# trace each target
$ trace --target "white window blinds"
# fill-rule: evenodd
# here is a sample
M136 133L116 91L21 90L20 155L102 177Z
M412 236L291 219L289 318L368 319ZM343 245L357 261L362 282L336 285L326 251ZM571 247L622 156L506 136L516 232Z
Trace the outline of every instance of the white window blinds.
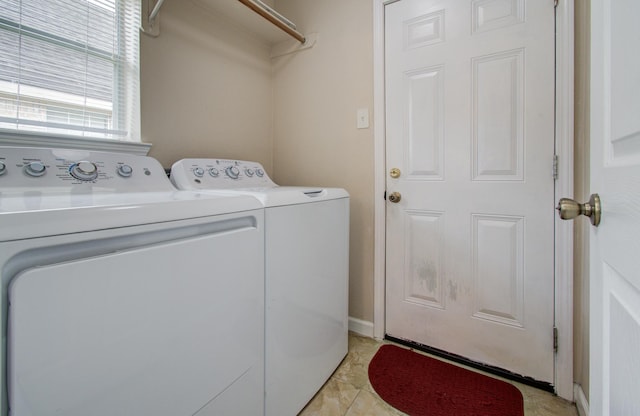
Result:
M139 78L139 38L140 0L0 0L0 130L60 136L82 136L88 138L140 141Z

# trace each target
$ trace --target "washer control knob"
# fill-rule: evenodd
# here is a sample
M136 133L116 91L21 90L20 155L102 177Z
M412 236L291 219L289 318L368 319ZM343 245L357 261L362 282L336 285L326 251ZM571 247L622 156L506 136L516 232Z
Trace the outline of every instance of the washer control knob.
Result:
M228 177L232 179L238 179L238 178L240 174L240 170L235 166L230 166L225 169L225 172Z
M117 174L123 178L127 178L132 176L133 170L131 166L126 164L122 164L124 165L119 165L116 170Z
M79 180L86 181L90 181L95 180L98 176L98 170L97 166L93 163L88 161L80 161L70 166L69 173L75 178Z
M210 168L209 171L210 176L214 177L218 177L219 175L219 170L216 168Z
M255 170L256 175L259 177L263 177L264 175L264 171L261 169L259 168Z
M6 173L6 164L4 162L0 161L0 176L1 176Z
M255 173L254 170L250 168L246 168L245 170L245 174L249 177L252 177L254 174Z
M43 176L46 172L46 167L42 162L38 161L34 161L25 165L24 170L27 175L34 177L38 177Z
M205 173L203 168L199 167L197 167L193 169L193 174L197 177L203 177L204 173Z

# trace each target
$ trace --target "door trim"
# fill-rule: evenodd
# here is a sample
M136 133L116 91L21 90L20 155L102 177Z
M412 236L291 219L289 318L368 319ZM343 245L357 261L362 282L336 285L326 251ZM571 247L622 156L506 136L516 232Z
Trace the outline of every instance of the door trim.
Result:
M374 301L373 333L375 338L382 339L385 335L385 270L386 252L385 247L386 205L384 197L386 177L385 166L385 143L384 44L384 6L400 0L372 0L373 8L374 131ZM561 0L557 6L556 15L556 153L558 157L558 178L555 189L556 201L560 196L573 195L573 158L574 102L574 0ZM556 393L561 397L573 402L573 222L555 220L555 324L558 329L558 350L555 357L555 369L554 382Z

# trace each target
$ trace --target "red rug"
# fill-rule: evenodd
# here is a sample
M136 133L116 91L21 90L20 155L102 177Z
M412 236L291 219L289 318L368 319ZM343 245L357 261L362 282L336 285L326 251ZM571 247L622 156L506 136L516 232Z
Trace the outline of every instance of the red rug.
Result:
M382 345L370 363L368 371L371 384L380 397L395 408L413 416L524 416L522 395L516 387L508 383L443 362L394 345Z

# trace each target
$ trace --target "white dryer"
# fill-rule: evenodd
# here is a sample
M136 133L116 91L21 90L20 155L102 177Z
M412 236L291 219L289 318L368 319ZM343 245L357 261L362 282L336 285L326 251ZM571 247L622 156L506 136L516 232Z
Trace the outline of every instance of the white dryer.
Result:
M218 195L175 191L158 161L147 157L85 151L0 147L0 257L2 342L0 346L1 415L36 416L59 414L67 416L112 416L263 415L264 409L264 222L262 205L254 198L240 195Z
M348 347L348 276L349 234L349 195L344 189L276 186L258 162L212 159L185 159L174 163L171 172L171 180L179 189L221 191L229 191L256 196L265 206L266 293L265 388L265 416L289 416L297 414L322 386L345 357Z

